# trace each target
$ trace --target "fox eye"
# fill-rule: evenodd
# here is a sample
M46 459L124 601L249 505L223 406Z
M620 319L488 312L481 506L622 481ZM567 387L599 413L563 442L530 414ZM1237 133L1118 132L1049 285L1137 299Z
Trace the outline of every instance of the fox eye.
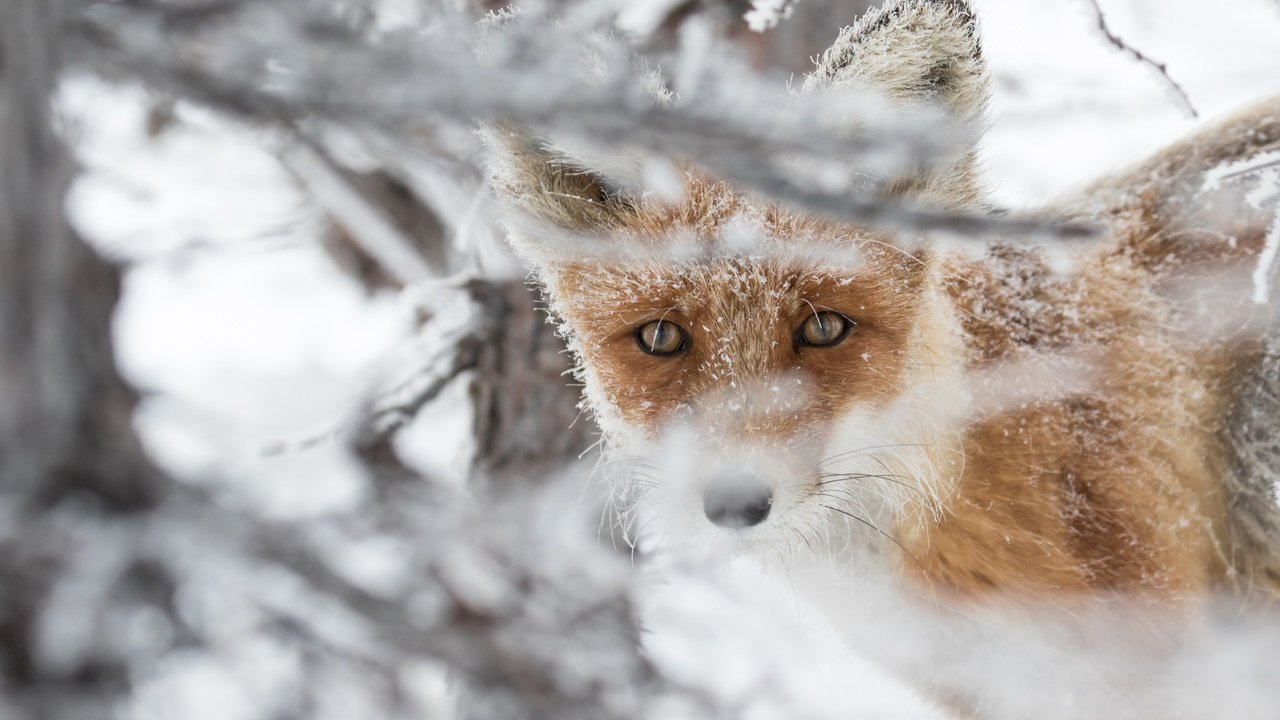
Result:
M687 334L681 327L672 322L661 320L654 320L638 328L635 334L637 343L644 352L657 356L673 356L684 350L687 344Z
M808 318L797 331L796 338L797 346L803 345L822 348L835 346L845 338L854 323L839 313L831 311L816 312Z

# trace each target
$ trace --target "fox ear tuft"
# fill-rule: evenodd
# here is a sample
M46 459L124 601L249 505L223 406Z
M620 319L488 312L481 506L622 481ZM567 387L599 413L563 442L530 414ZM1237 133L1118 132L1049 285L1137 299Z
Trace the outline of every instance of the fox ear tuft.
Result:
M567 235L594 233L619 226L635 211L634 184L623 159L602 156L597 159L607 167L605 171L588 169L590 152L581 148L571 153L565 148L539 139L511 126L500 125L485 128L480 132L485 145L492 186L502 205L513 211L518 218L508 218L509 223L530 224ZM516 250L529 259L537 260L553 249L536 247L533 238L524 238L528 233L511 232L511 238Z
M871 10L852 26L842 30L834 44L820 58L817 69L805 80L806 91L819 91L847 86L874 89L895 100L936 105L963 121L978 120L985 112L989 88L989 80L978 37L975 15L966 0L891 0L883 7Z
M943 207L968 207L981 203L977 166L977 141L984 122L990 82L978 39L976 17L966 0L891 0L883 7L871 10L852 26L842 30L833 46L821 56L816 70L805 80L804 91L814 93L837 93L845 89L877 92L906 107L930 107L947 113L958 123L961 140L952 159L897 178L885 186L889 197L907 197Z

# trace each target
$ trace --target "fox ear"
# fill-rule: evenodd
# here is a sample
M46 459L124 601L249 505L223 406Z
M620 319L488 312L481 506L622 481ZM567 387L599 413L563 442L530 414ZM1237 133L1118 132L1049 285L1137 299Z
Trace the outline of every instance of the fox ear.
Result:
M930 106L950 114L969 134L970 143L951 164L892 183L892 194L916 196L943 205L961 205L976 201L977 193L974 168L978 133L984 120L990 83L977 34L976 17L966 0L891 0L883 7L870 10L852 26L842 30L834 44L820 57L817 69L804 81L805 92L838 92L844 88L876 91L907 107Z
M886 6L870 10L852 26L843 29L835 42L820 58L817 69L806 79L805 89L810 91L847 86L876 89L892 99L913 103L933 104L963 120L977 119L985 112L989 82L977 35L976 19L966 0L891 0Z
M556 254L556 237L571 237L618 227L635 211L638 181L627 157L606 153L593 153L587 148L571 148L541 140L509 125L486 127L480 132L485 145L491 184L501 204L513 212L507 216L511 242L519 254L536 263L544 263Z

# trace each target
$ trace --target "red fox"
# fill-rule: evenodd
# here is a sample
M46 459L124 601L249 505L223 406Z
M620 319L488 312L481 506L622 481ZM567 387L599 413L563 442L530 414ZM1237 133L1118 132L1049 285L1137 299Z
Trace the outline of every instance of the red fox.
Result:
M1277 201L1260 179L1280 162L1280 98L1262 102L1040 211L1045 220L1088 221L1103 227L1101 239L1051 251L1011 239L976 253L900 241L882 232L796 210L753 195L696 168L686 171L679 200L617 192L607 173L555 146L506 131L490 133L495 189L513 211L538 221L540 230L513 223L510 242L533 266L578 363L586 404L603 429L606 452L625 472L636 511L673 540L716 544L763 555L818 551L851 567L853 585L878 583L950 603L992 597L1062 598L1125 594L1174 605L1207 596L1268 597L1280 591L1280 518L1273 485L1280 476L1280 344L1274 340L1270 279L1280 238ZM904 103L931 102L973 126L982 122L989 85L973 13L964 0L902 0L870 13L842 33L805 82L806 93L834 93L850 87L872 87ZM894 182L893 198L954 210L985 211L974 146L952 162ZM580 238L571 252L555 232Z

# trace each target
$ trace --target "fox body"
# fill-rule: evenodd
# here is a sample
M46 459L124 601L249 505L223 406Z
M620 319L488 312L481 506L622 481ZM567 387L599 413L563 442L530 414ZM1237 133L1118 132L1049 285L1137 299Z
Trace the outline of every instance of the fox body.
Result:
M762 555L821 555L865 595L876 582L906 595L959 602L983 597L1071 597L1121 593L1172 605L1211 595L1268 596L1280 588L1276 512L1269 476L1276 470L1275 355L1270 297L1256 298L1253 279L1270 235L1280 234L1274 198L1250 192L1257 178L1230 169L1280 150L1280 99L1254 106L1039 212L1047 220L1089 221L1103 228L1098 240L1048 247L1007 239L977 252L925 243L792 209L752 195L694 168L685 169L678 200L626 195L581 157L503 129L490 133L496 189L522 221L511 222L512 243L534 266L576 358L585 394L638 521L669 541L721 545ZM873 87L904 103L937 103L969 125L982 122L988 83L972 13L960 0L904 0L872 13L843 32L805 84L806 93L836 93L848 87ZM972 147L950 161L892 182L892 196L949 209L983 211ZM842 589L825 589L829 604L843 605Z

